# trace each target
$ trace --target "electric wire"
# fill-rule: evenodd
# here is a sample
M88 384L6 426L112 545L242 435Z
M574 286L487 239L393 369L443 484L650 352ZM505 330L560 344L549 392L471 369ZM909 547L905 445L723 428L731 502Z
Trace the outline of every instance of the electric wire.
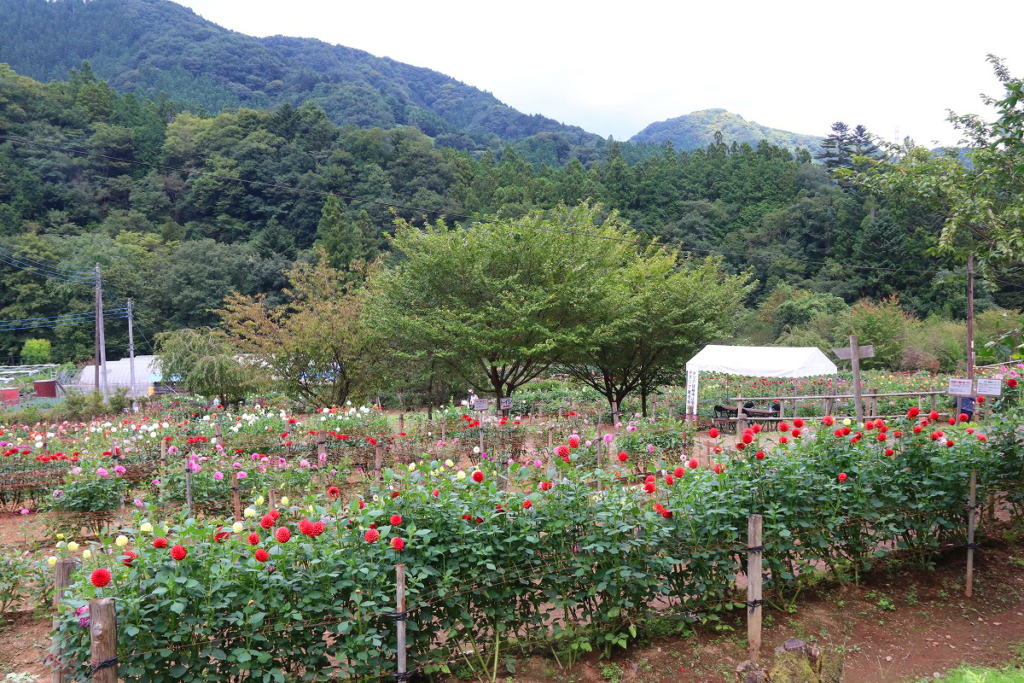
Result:
M56 269L46 265L34 262L33 260L22 255L16 254L0 247L0 259L12 266L27 271L35 271L41 274L71 281L94 282L95 276L90 277L74 272Z

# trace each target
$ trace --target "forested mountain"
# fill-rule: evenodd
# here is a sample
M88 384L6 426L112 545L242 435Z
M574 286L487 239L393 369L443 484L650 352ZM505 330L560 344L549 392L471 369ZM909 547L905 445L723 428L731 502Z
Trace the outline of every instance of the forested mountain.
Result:
M736 307L801 298L810 304L785 324L797 324L819 304L898 294L904 307L918 314L959 315L964 309L962 265L930 254L943 222L908 210L893 214L856 190L836 182L825 165L763 141L756 146L718 141L692 152L649 146L639 161L633 144L610 143L603 161L585 164L575 158L563 167L536 165L514 148L480 154L442 147L412 126L393 129L337 127L315 103L197 115L162 97L152 101L118 93L86 67L72 71L68 79L42 84L0 65L0 321L91 311L92 287L24 270L25 259L51 264L50 269L102 267L108 302L115 306L132 297L137 311L136 339L143 349L158 331L217 323L215 312L230 291L279 298L286 270L321 244L339 268L372 258L386 251L395 216L417 223L437 219L466 222L591 201L620 212L641 234L701 256L719 252L734 271L750 269L758 282L753 299L736 302ZM47 337L59 359L82 360L91 356L92 334L89 325L63 324L53 329L0 332L0 355L16 354L27 337ZM127 339L123 321L113 320L106 331L111 358L123 352ZM978 301L1002 303L1021 289L1012 281L1005 291L979 291ZM835 144L834 164L849 167L848 144ZM743 335L761 335L766 325L752 318ZM785 329L770 329L769 342Z
M297 107L307 100L318 105L335 124L390 128L402 125L415 126L442 145L463 149L500 148L504 143L519 141L541 161L566 163L572 154L583 156L606 144L600 137L539 115L526 115L500 102L495 96L431 70L312 39L280 37L254 38L216 26L181 5L165 0L0 0L0 61L10 64L17 72L42 81L67 78L69 70L89 61L94 72L117 90L154 98L162 93L189 108L217 112L226 107L275 107L287 103Z
M821 153L822 137L799 134L763 126L724 109L717 108L698 111L668 120L650 124L630 139L630 141L657 144L670 140L678 149L691 150L713 143L716 132L721 132L724 142L728 144L734 141L756 146L763 138L772 144L792 150L806 149L813 155Z

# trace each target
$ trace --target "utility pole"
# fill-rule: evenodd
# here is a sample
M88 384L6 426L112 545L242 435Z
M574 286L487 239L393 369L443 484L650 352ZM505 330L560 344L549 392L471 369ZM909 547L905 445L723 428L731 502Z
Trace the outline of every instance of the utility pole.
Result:
M100 303L101 295L100 272L98 263L95 268L94 320L94 391L100 391L100 354L99 350L100 344Z
M98 341L99 349L98 353L101 372L102 394L105 403L109 397L107 371L106 365L105 342L102 290L102 284L99 263L95 265L96 283L97 317Z
M968 378L973 381L975 378L975 360L974 337L974 265L973 254L968 254L967 259L967 325L968 347Z
M135 408L135 399L136 395L135 382L135 353L133 337L133 302L130 298L127 303L128 336L129 358L130 382L130 394L133 411Z

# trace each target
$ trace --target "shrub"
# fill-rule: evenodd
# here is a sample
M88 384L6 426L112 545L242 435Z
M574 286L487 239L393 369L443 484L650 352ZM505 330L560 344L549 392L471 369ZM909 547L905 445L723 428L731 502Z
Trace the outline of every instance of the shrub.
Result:
M51 344L49 340L43 339L28 339L23 344L20 355L22 363L28 365L37 365L49 363L51 358Z
M856 334L860 345L874 345L875 353L873 358L862 361L862 368L867 369L879 368L896 369L900 367L904 346L913 317L900 307L898 299L894 296L877 303L866 300L862 300L850 308L847 322L850 334Z

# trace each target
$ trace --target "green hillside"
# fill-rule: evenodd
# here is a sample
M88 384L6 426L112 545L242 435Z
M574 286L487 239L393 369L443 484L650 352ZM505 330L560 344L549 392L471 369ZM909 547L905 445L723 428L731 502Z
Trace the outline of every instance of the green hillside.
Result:
M755 147L763 138L772 144L792 150L804 148L815 154L821 151L822 137L800 134L766 127L723 109L707 109L648 125L629 141L660 144L670 140L677 149L691 150L703 147L714 141L715 132L721 131L725 143L748 143Z
M540 135L534 145L552 161L565 164L577 150L604 146L600 137L540 115L527 115L506 105L492 95L437 72L316 40L278 36L260 39L227 30L196 15L192 10L166 0L0 0L0 62L8 63L17 72L42 81L67 78L69 71L88 59L94 72L117 90L154 98L162 92L175 101L211 112L238 106L274 108L285 103L295 106L313 100L335 124L390 128L413 125L443 145L467 150L494 147Z

